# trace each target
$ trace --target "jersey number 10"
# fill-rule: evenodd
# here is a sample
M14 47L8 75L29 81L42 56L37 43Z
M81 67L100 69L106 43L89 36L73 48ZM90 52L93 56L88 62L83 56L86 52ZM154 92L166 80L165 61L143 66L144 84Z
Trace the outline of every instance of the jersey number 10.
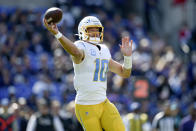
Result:
M106 81L106 73L108 69L108 60L104 59L100 60L98 57L95 61L95 67L96 65L95 69L93 81L98 81L99 80L103 82L104 81ZM100 68L101 66L101 70Z

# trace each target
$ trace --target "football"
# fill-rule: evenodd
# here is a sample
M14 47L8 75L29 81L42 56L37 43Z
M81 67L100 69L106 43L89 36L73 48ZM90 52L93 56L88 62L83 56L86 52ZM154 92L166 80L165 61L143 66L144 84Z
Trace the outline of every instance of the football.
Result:
M44 17L46 20L48 24L52 23L56 24L60 22L62 18L63 14L63 12L60 8L54 7L52 7L48 9L45 13Z

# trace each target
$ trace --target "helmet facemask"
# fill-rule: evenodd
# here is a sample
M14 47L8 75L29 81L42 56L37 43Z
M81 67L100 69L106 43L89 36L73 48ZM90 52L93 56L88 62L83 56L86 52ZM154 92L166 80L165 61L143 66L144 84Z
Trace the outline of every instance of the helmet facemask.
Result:
M101 43L103 40L103 33L104 29L99 20L95 17L89 16L91 17L85 17L87 18L82 21L81 22L81 26L79 25L78 31L79 35L79 39L90 42L90 43L97 44ZM98 32L94 31L90 32L89 31L90 28L98 28Z

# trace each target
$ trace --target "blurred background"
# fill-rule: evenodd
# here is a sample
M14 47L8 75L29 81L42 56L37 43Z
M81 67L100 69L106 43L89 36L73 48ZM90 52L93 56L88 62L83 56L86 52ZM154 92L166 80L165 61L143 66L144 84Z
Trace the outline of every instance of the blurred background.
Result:
M119 49L122 35L129 35L133 42L133 63L132 76L128 79L124 79L112 73L108 73L108 87L107 91L108 97L117 107L125 123L127 131L152 131L150 130L161 131L192 131L194 127L194 122L196 119L196 27L196 0L49 0L1 0L0 3L0 131L9 131L13 130L22 131L32 131L36 128L41 127L37 130L77 131L82 130L74 115L74 105L75 91L73 87L73 68L71 58L63 49L57 41L44 27L42 22L43 14L48 8L53 6L60 7L64 12L62 21L59 24L59 28L62 33L70 39L74 41L78 39L76 35L79 21L85 16L92 15L98 17L104 26L104 42L109 48L114 59L123 63L123 57ZM52 124L47 121L41 123L40 121L44 120L43 116L47 116L48 120L59 124ZM164 119L165 129L159 123ZM33 116L36 116L37 122L36 121ZM187 127L186 122L190 122Z

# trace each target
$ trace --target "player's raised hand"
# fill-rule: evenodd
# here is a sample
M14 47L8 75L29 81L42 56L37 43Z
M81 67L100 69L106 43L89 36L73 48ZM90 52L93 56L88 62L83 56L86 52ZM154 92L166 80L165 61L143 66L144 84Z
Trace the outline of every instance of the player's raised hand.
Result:
M123 37L122 40L122 45L120 45L121 51L122 52L124 56L131 56L132 54L132 45L133 41L131 39L131 43L129 43L130 38L127 36L125 37Z
M48 24L45 18L44 20L43 18L44 26L54 35L58 33L58 28L56 24L52 23Z

